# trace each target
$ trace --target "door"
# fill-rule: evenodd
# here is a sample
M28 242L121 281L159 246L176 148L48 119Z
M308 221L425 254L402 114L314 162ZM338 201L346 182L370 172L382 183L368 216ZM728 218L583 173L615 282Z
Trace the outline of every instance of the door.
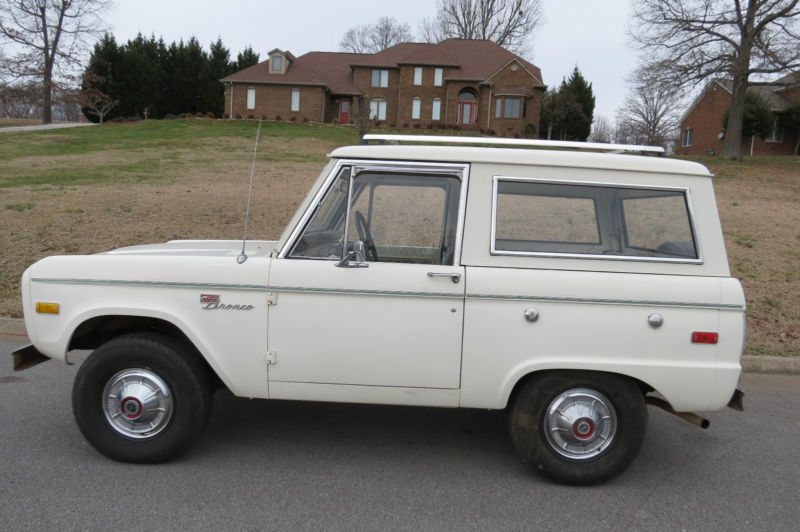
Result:
M339 122L343 124L349 123L350 107L350 100L346 99L341 99L339 102Z
M461 350L464 296L464 270L456 263L462 176L454 173L421 172L387 172L385 165L381 169L353 172L344 166L297 238L271 263L269 284L277 293L277 304L270 307L268 328L269 350L275 353L276 363L270 366L269 383L303 383L418 388L456 389L460 386Z
M474 125L477 109L477 102L473 101L459 101L459 124L466 126Z

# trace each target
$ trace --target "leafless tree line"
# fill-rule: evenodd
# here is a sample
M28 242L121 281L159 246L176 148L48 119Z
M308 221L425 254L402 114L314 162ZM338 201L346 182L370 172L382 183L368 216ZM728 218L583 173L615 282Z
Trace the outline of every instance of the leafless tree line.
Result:
M42 120L42 89L41 84L31 81L7 86L0 86L0 118L17 118ZM76 91L55 89L52 94L51 117L53 121L80 121L81 106L77 99Z
M490 40L522 56L529 51L534 29L542 22L543 18L540 0L438 0L436 14L433 18L424 20L419 31L419 41L435 43L450 38L477 39ZM340 43L340 48L344 51L358 53L375 53L400 43L417 40L407 24L401 23L390 17L383 17L374 24L356 26L347 30Z

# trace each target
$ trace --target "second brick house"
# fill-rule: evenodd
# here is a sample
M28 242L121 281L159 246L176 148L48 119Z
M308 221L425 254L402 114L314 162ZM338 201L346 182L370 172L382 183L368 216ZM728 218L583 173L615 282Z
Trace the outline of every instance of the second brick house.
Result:
M721 153L724 138L723 123L732 98L732 79L714 79L708 83L704 89L687 110L681 120L681 137L676 152L683 155L712 155ZM747 91L757 93L766 103L775 116L771 133L766 138L748 137L742 139L742 153L753 155L791 155L797 152L798 139L795 133L785 126L783 118L787 110L800 105L800 73L793 73L776 80L774 84L751 86Z
M225 86L225 114L230 117L345 123L353 122L360 105L367 105L374 120L392 127L416 129L449 126L488 131L500 135L537 136L542 97L545 88L539 68L491 41L477 40L449 39L436 44L418 43L402 43L375 54L359 54L328 52L310 52L299 57L278 49L271 50L268 60L221 79Z

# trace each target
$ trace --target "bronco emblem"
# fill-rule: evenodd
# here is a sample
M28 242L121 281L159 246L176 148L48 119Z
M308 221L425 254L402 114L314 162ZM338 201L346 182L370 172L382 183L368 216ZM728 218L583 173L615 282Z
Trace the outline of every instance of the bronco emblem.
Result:
M200 301L203 310L243 310L247 311L251 310L255 307L252 305L222 304L221 299L219 295L201 294Z

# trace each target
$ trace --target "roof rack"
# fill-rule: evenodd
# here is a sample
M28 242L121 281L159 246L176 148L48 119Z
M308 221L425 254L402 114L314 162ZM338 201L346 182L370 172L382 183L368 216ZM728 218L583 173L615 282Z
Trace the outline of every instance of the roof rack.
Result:
M370 141L377 141L382 144L388 142L407 142L427 144L431 143L454 144L478 144L504 146L554 148L565 148L583 150L599 150L611 153L636 152L643 154L656 154L662 157L665 153L664 147L637 145L588 142L566 141L488 137L417 135L380 134L365 134L361 140L365 145Z

